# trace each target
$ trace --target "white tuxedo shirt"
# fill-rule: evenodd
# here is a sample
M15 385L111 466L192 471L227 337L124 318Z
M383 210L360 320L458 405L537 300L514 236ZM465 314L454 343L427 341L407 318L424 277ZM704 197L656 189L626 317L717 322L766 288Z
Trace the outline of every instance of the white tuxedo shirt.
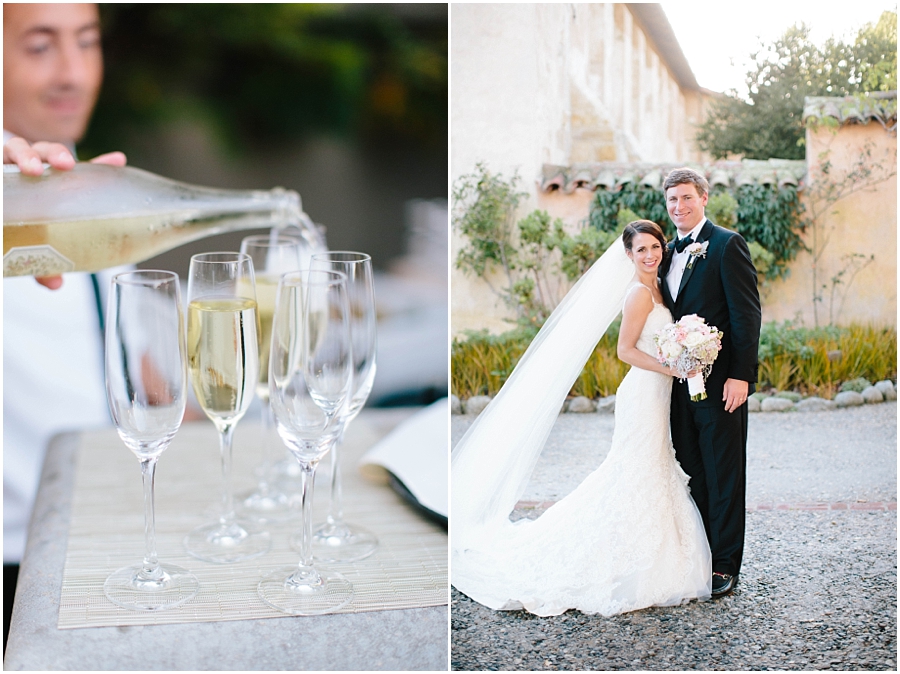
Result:
M681 282L690 255L686 249L679 253L673 250L673 257L666 278L670 293L673 300L677 299L677 297ZM695 242L707 220L705 217L703 220L690 231L688 235Z

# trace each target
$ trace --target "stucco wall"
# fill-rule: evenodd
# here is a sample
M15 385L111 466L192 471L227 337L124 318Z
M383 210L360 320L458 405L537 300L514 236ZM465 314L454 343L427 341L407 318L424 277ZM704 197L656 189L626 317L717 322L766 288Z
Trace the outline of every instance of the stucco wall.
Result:
M665 54L659 53L626 6L620 3L586 4L454 4L451 13L451 179L473 172L477 162L484 162L491 171L509 177L517 171L529 196L520 207L520 218L535 208L547 208L547 196L538 196L536 179L542 165L602 161L698 161L703 158L691 148L692 129L704 107L701 92L683 90L665 64ZM512 312L495 298L482 280L466 276L453 266L451 273L451 332L485 328L497 333L509 329ZM576 195L577 207L556 203L568 223L578 222L574 214L590 203L590 193ZM451 236L451 256L454 261L463 242L455 230Z
M845 266L847 254L875 255L874 261L856 275L848 289L842 284L837 286L833 311L834 323L843 325L855 322L897 327L897 184L896 175L872 188L854 194L836 203L823 218L819 233L830 237L819 262L818 281L823 298L819 305L819 324L828 324L830 315L832 278ZM845 125L835 132L825 128L807 134L807 158L810 168L809 175L816 176L823 152L828 152L835 175L839 176L857 162L867 142L872 143L872 160L896 167L896 135L890 134L875 121L865 125ZM789 277L772 285L764 295L763 320L786 320L800 316L808 327L814 325L812 254L801 252L791 265ZM805 239L810 248L813 244L812 232L807 232Z

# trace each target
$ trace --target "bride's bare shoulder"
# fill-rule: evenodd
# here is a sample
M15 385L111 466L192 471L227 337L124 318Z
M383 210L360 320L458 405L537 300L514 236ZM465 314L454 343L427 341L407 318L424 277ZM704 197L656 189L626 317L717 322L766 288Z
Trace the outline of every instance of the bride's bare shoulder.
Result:
M633 282L626 290L626 296L625 294L626 303L636 297L641 297L645 299L649 299L652 303L653 297L653 291L641 282ZM642 288L644 292L634 292Z
M626 290L624 306L625 312L638 311L643 312L644 310L648 313L653 308L654 302L652 291L648 287L641 283L635 283ZM639 288L643 288L645 292L634 292Z

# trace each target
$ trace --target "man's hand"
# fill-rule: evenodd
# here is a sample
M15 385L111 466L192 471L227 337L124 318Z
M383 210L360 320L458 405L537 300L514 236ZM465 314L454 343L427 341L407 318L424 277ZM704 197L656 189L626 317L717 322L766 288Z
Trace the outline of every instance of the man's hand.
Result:
M725 411L732 413L741 405L745 403L748 397L749 383L745 381L730 378L725 381L723 392L723 402L725 402Z
M3 147L3 164L16 164L24 175L39 176L43 173L43 163L48 163L53 168L60 170L71 170L76 162L72 154L66 146L60 143L50 142L38 142L32 145L22 138L17 137L10 139ZM120 152L112 152L95 157L90 163L104 164L114 166L125 166L127 162L126 156ZM63 276L52 276L35 278L35 281L53 291L63 286Z
M73 156L66 146L60 143L50 142L39 142L32 145L22 138L16 137L9 140L4 146L3 164L16 164L24 175L39 176L43 173L42 163L47 162L54 168L61 170L69 170L73 168L76 162Z

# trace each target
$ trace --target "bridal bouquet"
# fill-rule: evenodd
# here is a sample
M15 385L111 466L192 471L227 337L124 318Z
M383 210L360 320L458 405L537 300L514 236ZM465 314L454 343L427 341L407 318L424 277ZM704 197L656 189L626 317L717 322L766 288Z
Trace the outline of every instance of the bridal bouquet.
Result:
M715 327L707 325L704 319L694 314L683 316L678 322L667 324L655 334L655 339L658 353L657 357L659 362L676 370L682 379L687 378L691 400L696 402L706 398L705 381L722 346L721 342L722 332ZM693 371L698 372L689 378L687 374Z

